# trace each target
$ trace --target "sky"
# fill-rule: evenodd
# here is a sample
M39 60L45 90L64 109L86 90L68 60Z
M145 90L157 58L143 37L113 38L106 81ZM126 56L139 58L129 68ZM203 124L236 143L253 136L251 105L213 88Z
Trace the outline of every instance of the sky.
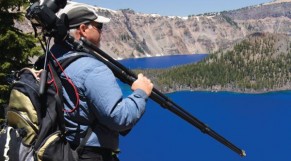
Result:
M130 8L137 12L151 14L159 14L163 16L184 16L200 14L211 12L216 12L232 10L241 8L249 6L256 5L273 1L274 0L72 0L74 1L88 4L111 9L115 10L122 9L126 9Z

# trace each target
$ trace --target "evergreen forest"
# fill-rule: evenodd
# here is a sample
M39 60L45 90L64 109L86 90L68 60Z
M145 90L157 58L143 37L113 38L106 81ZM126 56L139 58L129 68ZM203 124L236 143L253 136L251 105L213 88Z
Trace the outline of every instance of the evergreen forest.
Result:
M32 56L41 54L41 48L37 44L37 40L33 34L25 33L14 26L16 21L20 22L24 20L25 12L24 8L28 7L28 1L18 0L0 0L0 53L1 57L0 62L0 124L1 122L1 118L5 117L4 116L4 110L9 98L9 94L10 84L12 83L13 73L18 70L31 64L30 59Z
M283 35L264 33L256 33L249 36L243 40L237 43L230 49L216 52L212 54L199 63L175 67L167 69L136 71L139 72L143 72L151 78L157 88L164 92L171 92L179 90L206 91L228 91L250 93L258 93L281 90L286 90L291 89L291 49L290 37Z

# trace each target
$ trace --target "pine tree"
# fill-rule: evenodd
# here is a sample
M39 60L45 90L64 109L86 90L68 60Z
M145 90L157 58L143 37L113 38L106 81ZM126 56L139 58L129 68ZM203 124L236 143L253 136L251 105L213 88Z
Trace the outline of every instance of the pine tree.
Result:
M24 20L25 16L25 12L22 8L28 5L28 2L21 0L0 0L0 57L1 55L0 64L0 109L3 110L3 106L8 102L9 92L9 85L8 80L10 75L12 71L18 70L26 66L31 63L29 58L34 57L32 56L41 54L40 46L39 48L36 44L37 40L32 35L23 33L23 32L15 27L15 21L20 21ZM0 117L4 114L0 110Z

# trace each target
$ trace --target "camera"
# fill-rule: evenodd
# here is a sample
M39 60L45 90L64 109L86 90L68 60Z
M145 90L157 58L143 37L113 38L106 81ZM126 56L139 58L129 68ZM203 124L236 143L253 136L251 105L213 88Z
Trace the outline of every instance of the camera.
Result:
M45 35L48 36L54 37L56 39L62 39L66 37L67 31L67 19L66 15L64 15L60 18L57 17L56 14L60 9L65 7L67 3L67 0L42 0L38 1L34 0L30 0L31 4L27 10L26 16L31 22L33 27L39 28L39 27L43 30Z

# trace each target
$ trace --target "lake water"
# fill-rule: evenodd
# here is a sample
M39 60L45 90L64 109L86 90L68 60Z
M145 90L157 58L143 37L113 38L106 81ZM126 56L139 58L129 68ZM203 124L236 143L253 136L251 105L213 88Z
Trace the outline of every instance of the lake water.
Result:
M136 58L138 59L133 58L121 60L120 63L127 67L127 68L134 69L143 69L148 68L146 69L153 68L166 68L178 65L193 63L203 60L204 58L208 56L208 54L194 54L190 55L180 55L162 56L158 57L142 58Z
M264 94L243 94L228 92L197 92L181 91L166 95L172 100L201 121L208 125L212 129L240 148L246 150L247 156L243 158L222 144L205 134L168 110L163 108L151 100L148 101L146 113L140 121L126 137L121 137L121 142L120 147L121 151L120 156L121 161L221 161L290 161L291 141L291 92L289 91L268 93ZM170 63L168 67L173 65L176 60L168 57L165 63L160 56L159 62L165 64ZM133 64L139 61L139 65L143 62L149 63L153 58L145 58L148 60L132 60ZM127 85L121 85L125 94L131 93Z

